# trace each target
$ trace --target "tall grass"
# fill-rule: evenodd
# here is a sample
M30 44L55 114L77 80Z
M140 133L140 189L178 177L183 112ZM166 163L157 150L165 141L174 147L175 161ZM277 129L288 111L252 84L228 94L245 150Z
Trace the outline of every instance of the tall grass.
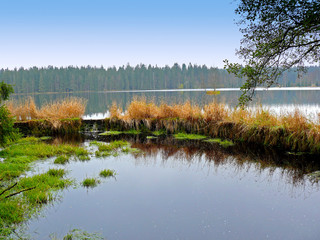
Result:
M170 133L182 131L189 133L203 134L211 136L262 144L272 146L278 146L287 150L302 151L320 152L320 121L316 122L311 121L305 116L297 110L291 113L284 113L280 116L275 114L268 110L259 107L254 110L247 108L231 108L223 104L219 104L214 102L201 107L187 101L186 103L169 105L164 102L157 106L153 101L149 102L143 97L142 99L134 99L129 105L125 112L113 105L110 118L114 122L119 121L118 125L116 123L110 126L116 126L122 125L126 128L138 128L142 125L151 131L160 130L164 130Z
M57 120L61 119L74 118L79 118L84 114L86 105L86 100L79 98L72 97L56 101L57 102L48 103L39 108L36 105L33 98L31 97L22 102L14 101L10 101L6 104L12 116L16 118L16 121L20 121L40 119Z

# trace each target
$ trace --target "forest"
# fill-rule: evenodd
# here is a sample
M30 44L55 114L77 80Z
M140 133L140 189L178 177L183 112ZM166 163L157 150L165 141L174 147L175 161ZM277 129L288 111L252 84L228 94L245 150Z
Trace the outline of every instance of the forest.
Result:
M108 67L110 68L88 66L84 67L77 67L73 66L65 67L55 67L51 66L39 68L37 67L28 68L0 69L0 81L13 85L15 93L59 92L80 91L99 91L122 90L172 89L203 88L227 88L242 87L244 80L231 75L226 70L213 67L202 66L194 64L184 64L180 65L176 63L172 66L161 67L141 64L134 67L129 65L118 67ZM310 66L306 74L299 78L297 72L293 69L284 73L279 80L278 85L283 87L306 86L320 86L320 67Z

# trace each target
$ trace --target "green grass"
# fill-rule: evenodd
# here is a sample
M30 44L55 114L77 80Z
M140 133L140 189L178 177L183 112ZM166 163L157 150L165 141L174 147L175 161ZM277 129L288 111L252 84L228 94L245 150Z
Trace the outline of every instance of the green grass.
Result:
M124 131L122 132L125 134L133 134L134 135L141 134L141 131L134 129L130 129L132 130Z
M123 149L128 148L129 148L129 143L125 141L120 140L118 141L114 141L107 144L106 143L98 142L94 142L93 145L97 145L98 147L98 151L95 152L95 156L97 157L101 157L114 156L118 155L118 151L120 148L122 152L124 152Z
M30 137L21 139L14 143L11 143L0 151L0 157L4 159L0 164L0 192L6 191L0 197L0 239L9 236L19 223L23 222L30 218L35 213L40 210L41 205L51 202L57 198L57 190L65 188L72 184L72 181L64 178L66 172L62 169L50 169L45 173L39 174L29 177L23 177L24 173L30 169L32 162L60 155L60 161L56 159L55 163L61 163L71 156L80 157L88 156L89 152L83 148L66 144L56 145L47 144L38 138Z
M103 133L98 134L104 136L114 135L118 135L124 133L120 131L107 131Z
M24 177L20 178L16 185L0 197L0 238L3 237L7 240L6 236L9 236L18 224L30 219L31 215L37 212L43 204L46 204L56 199L57 195L56 190L65 188L72 184L72 181L63 178L66 172L62 169L51 169L47 172L29 177ZM4 181L0 189L2 191L10 186L13 186L13 182ZM10 194L20 193L17 195L7 198Z
M134 129L129 129L131 130L123 131L114 131L116 130L111 131L107 131L103 133L99 134L100 135L105 136L114 135L127 134L131 134L136 135L141 133L141 131Z
M49 174L47 175L63 178L66 173L64 169L49 169L47 173Z
M166 131L164 130L159 130L157 131L153 131L152 134L156 136L165 135L166 135Z
M152 136L148 136L145 138L150 139L156 139L158 137Z
M105 169L101 171L99 175L101 177L105 177L103 178L110 177L114 177L116 174L114 170L106 169Z
M213 143L217 143L221 146L226 148L234 145L235 144L231 141L227 140L223 140L223 141L219 138L215 138L213 139L208 139L203 141L206 142Z
M82 185L83 186L89 188L89 187L92 188L97 186L100 182L101 181L95 178L87 178L83 180Z
M207 137L207 136L195 134L177 133L179 134L174 134L174 136L176 139L183 140L199 140L206 139Z
M65 155L60 155L62 156L59 156L55 159L54 164L61 164L61 165L65 164L69 162L69 157Z

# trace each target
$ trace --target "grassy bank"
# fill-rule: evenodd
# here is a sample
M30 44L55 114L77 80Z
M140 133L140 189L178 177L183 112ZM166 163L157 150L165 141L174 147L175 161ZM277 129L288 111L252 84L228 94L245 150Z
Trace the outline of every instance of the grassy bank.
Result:
M165 104L157 105L152 102L148 102L144 99L139 99L131 102L125 112L114 103L110 110L110 119L107 120L107 129L122 131L126 131L133 129L140 131L164 131L167 133L172 134L181 132L204 135L217 138L229 139L233 141L239 141L277 147L287 151L320 153L320 127L319 122L312 122L298 111L277 116L269 111L259 108L254 111L253 110L237 108L231 109L222 104L213 103L206 105L202 108L189 102L183 104L169 105Z
M55 145L46 143L37 138L31 137L20 140L6 147L0 151L0 235L0 239L8 239L9 235L14 233L15 228L21 223L29 219L31 215L37 212L44 205L56 199L58 190L68 187L72 182L64 177L66 173L64 169L56 168L50 169L46 172L30 176L25 173L31 169L32 165L35 161L59 155L64 155L69 157L80 158L84 156L88 156L89 152L83 148L76 146L65 144Z

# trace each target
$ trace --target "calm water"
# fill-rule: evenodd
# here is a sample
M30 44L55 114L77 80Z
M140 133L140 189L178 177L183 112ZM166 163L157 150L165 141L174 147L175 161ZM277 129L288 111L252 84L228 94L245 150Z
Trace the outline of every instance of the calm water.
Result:
M241 92L234 89L226 89L216 96L206 94L204 90L191 89L190 91L171 91L151 92L147 91L133 92L95 92L81 93L59 94L48 94L26 95L13 95L12 97L17 100L22 100L30 96L34 97L36 104L40 106L47 102L49 102L69 96L74 96L84 98L88 100L85 116L87 118L101 118L106 116L107 111L114 101L115 102L124 109L130 101L136 97L145 97L158 103L162 101L170 103L180 103L188 100L199 105L203 105L214 101L224 103L230 106L236 106ZM306 90L295 90L257 91L255 99L252 105L258 104L271 109L277 113L292 111L296 108L301 109L306 114L316 115L320 110L320 92L318 88L314 88ZM313 115L311 118L315 118Z
M149 140L138 136L129 139L133 147L142 150L143 154L133 155L121 154L117 157L94 158L87 162L74 161L64 166L69 172L69 177L74 178L79 184L85 177L98 177L100 171L105 168L114 169L117 173L116 178L105 179L96 188L87 189L80 186L63 191L60 200L45 208L40 217L31 219L28 225L30 234L36 239L46 239L53 233L60 238L71 229L80 228L90 232L99 232L108 239L249 239L304 239L315 240L320 238L320 212L319 201L320 197L319 184L309 180L305 174L306 170L319 170L319 162L307 157L287 155L281 155L263 150L253 152L241 146L228 149L221 148L217 145L196 141L192 142L178 141L169 138L164 140ZM38 164L36 168L41 172L53 166L53 158ZM283 167L290 161L292 165L288 168ZM89 147L88 141L82 143Z

